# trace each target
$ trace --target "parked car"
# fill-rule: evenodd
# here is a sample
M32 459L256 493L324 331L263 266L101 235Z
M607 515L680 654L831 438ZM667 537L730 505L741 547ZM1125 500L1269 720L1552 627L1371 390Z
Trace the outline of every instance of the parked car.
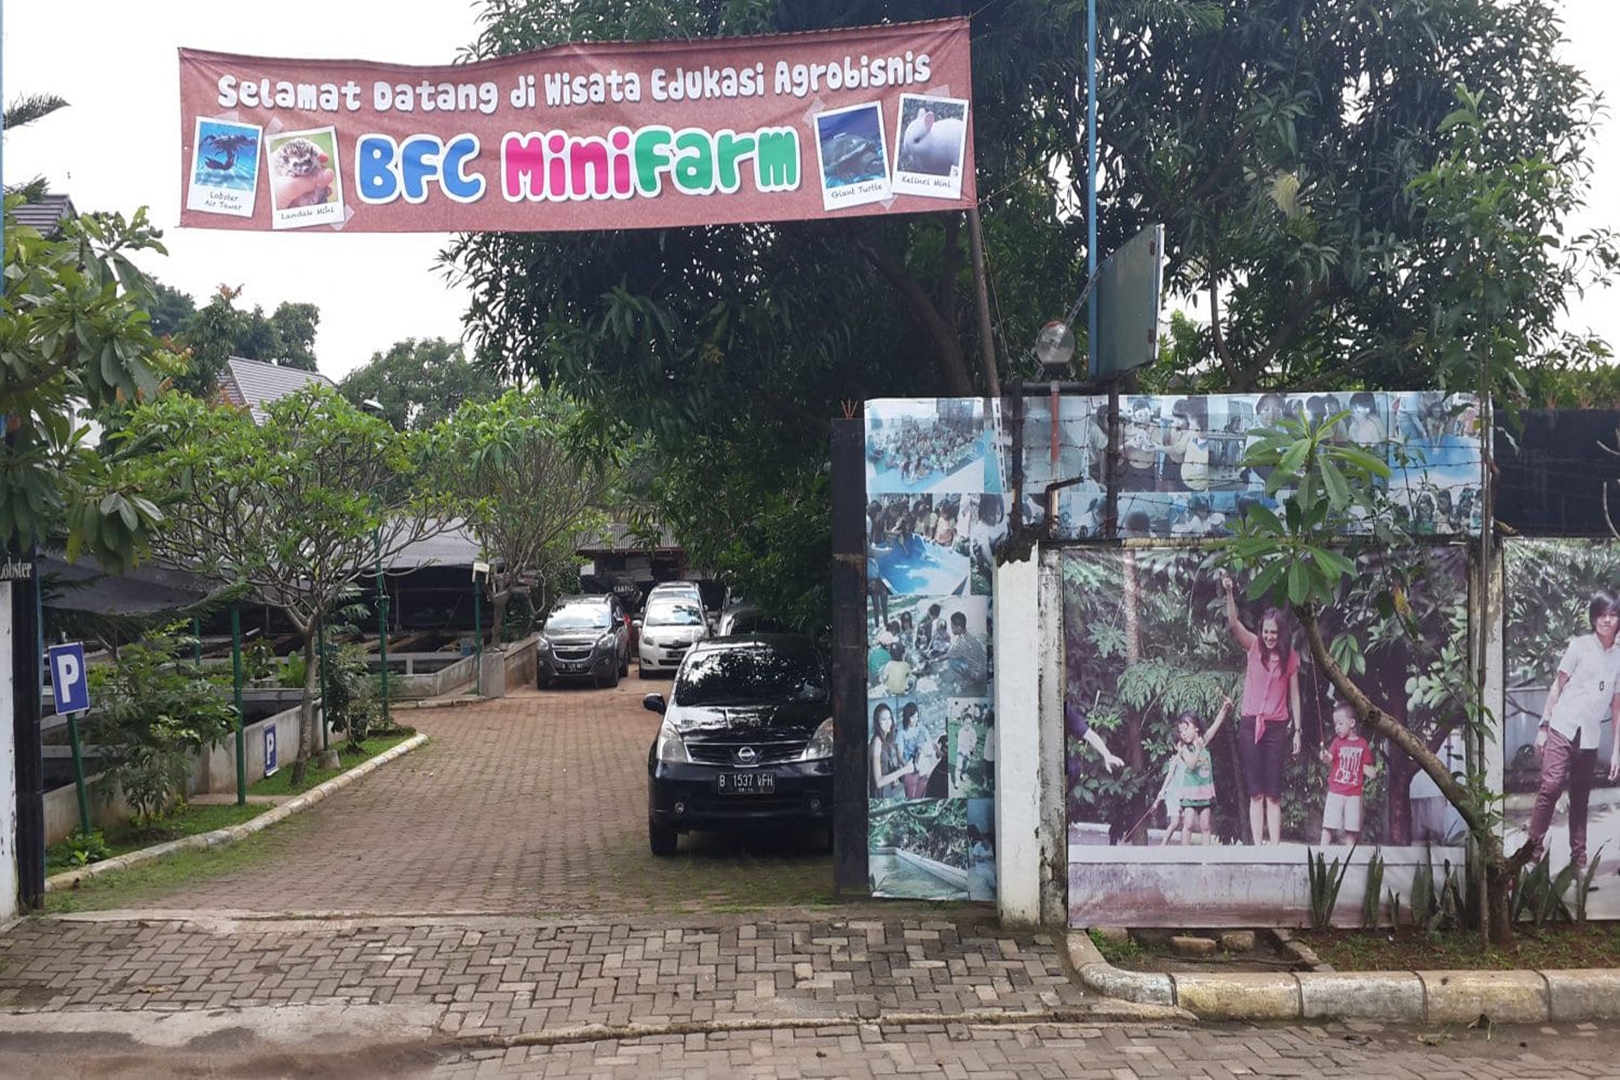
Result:
M789 628L751 603L744 602L727 608L720 614L716 633L717 637L762 633L791 632Z
M683 580L672 580L656 583L647 592L644 606L652 603L655 599L676 598L686 598L692 600L703 608L703 594L698 582Z
M693 643L709 637L706 618L700 603L686 596L666 593L662 595L651 595L641 618L636 621L639 677L645 679L655 672L673 672Z
M806 636L762 635L701 641L690 649L675 676L668 701L655 692L644 699L644 706L664 717L648 755L648 841L654 856L673 854L680 833L695 830L724 830L735 825L768 822L830 825L833 801L833 724L824 659Z
M570 596L559 600L544 623L539 639L537 653L537 684L541 689L563 680L588 680L599 686L616 686L620 677L628 674L631 640L630 620L618 596L609 594L594 596Z

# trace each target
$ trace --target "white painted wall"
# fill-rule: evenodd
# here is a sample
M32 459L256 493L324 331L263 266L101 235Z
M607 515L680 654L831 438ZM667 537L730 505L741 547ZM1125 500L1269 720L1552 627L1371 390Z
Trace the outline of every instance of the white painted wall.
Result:
M16 697L12 664L12 583L0 581L0 922L7 922L19 914L19 880L16 855L17 843L16 756L13 728Z
M995 810L998 912L1004 926L1032 926L1040 924L1042 855L1040 745L1041 686L1052 678L1041 648L1038 561L1032 558L1022 562L1008 562L996 566L993 590L995 605L993 616L994 696L996 745Z

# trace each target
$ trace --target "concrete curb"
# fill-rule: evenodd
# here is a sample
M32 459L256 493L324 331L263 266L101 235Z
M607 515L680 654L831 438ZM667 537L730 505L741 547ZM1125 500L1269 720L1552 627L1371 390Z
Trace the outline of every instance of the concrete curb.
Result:
M184 850L206 850L232 844L315 805L330 795L359 780L384 764L412 751L427 741L427 735L419 733L396 746L241 824L167 842L48 877L45 883L45 892L73 889L90 879Z
M1067 952L1085 987L1099 994L1138 1003L1180 1008L1203 1020L1372 1020L1403 1023L1472 1024L1483 1018L1495 1023L1536 1024L1600 1021L1620 1018L1620 970L1597 969L1477 971L1241 973L1137 973L1116 968L1104 959L1085 930L1067 933Z

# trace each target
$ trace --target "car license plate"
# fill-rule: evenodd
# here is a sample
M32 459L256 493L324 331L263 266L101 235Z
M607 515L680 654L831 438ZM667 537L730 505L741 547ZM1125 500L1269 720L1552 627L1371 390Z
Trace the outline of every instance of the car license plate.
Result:
M724 795L765 795L774 794L775 773L763 772L738 772L736 773L720 773L718 777L718 793Z

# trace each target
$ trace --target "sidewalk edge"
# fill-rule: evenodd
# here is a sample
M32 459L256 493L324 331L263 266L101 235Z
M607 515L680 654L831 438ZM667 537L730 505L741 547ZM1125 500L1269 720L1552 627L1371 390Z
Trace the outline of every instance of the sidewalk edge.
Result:
M1122 970L1105 961L1085 929L1066 933L1067 952L1085 987L1099 994L1141 1004L1172 1005L1205 1020L1372 1020L1407 1023L1471 1023L1483 1019L1491 1022L1536 1024L1586 1022L1620 1019L1620 970L1590 969L1446 971L1156 974Z

